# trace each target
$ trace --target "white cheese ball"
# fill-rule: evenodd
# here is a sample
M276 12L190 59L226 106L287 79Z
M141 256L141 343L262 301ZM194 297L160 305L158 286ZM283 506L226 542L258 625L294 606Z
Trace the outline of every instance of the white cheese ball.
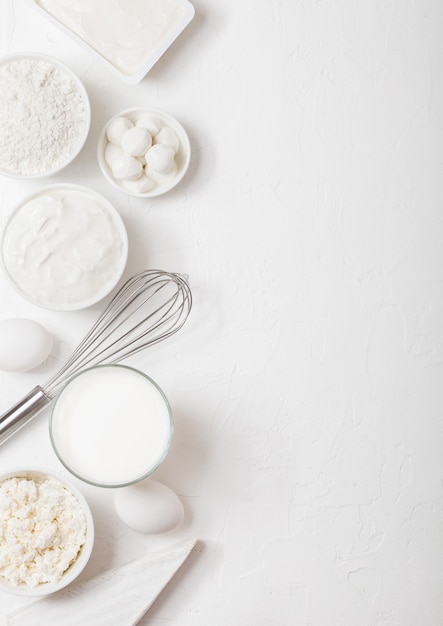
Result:
M165 173L157 172L153 170L146 166L145 171L145 176L153 179L157 184L163 184L169 182L177 173L178 168L174 161L172 167Z
M147 151L145 155L147 166L151 170L158 173L164 174L171 170L174 160L175 152L170 146L161 144L155 144Z
M167 127L164 127L159 131L155 137L155 143L170 146L176 154L178 152L180 145L179 139L173 130Z
M106 132L107 137L110 142L114 144L120 145L124 135L129 129L133 127L133 123L129 119L125 117L117 117L109 123Z
M143 175L136 180L132 181L122 181L122 186L128 191L132 193L139 194L143 194L148 192L152 190L155 185L155 181L151 178Z
M143 167L141 162L136 158L129 155L123 154L123 156L115 161L112 167L112 171L115 178L119 180L135 180L142 175Z
M162 127L161 123L156 117L148 113L141 116L136 122L136 127L142 127L146 129L150 132L151 136L156 136Z
M132 127L123 136L121 142L121 146L124 152L132 156L141 156L145 154L148 149L152 146L152 136L146 128L140 127Z
M104 157L106 162L111 169L116 161L122 157L124 153L122 148L118 145L109 142L106 145L104 153Z

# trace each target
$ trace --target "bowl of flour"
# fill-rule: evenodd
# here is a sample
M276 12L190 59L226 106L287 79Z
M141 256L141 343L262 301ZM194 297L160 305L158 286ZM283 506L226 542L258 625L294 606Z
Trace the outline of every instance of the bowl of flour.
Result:
M57 60L39 53L24 52L0 57L0 175L16 178L39 178L52 175L64 168L81 152L89 133L91 116L90 102L85 87L76 75L67 67Z

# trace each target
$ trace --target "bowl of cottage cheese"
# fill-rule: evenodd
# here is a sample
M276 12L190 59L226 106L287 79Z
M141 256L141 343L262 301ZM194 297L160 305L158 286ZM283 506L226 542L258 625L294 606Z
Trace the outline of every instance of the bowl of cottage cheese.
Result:
M80 491L71 483L47 470L33 468L12 470L0 476L0 590L18 595L31 596L44 596L55 592L67 586L81 573L88 561L92 551L94 540L94 524L92 515L86 500Z
M43 54L23 52L0 57L0 175L22 179L33 179L53 175L71 163L83 148L90 130L91 114L90 104L87 92L82 82L69 68L59 61Z

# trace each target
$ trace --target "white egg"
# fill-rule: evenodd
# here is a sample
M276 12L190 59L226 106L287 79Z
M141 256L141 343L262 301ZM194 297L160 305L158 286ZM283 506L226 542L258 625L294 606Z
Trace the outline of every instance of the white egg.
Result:
M114 503L117 514L126 525L134 530L146 534L163 534L177 528L184 518L184 508L182 502L174 492L164 484L148 478L135 484L118 489L115 494Z
M112 168L113 175L120 180L135 180L141 176L143 168L142 164L137 158L127 155L123 154L123 156L116 160L113 165Z
M159 131L155 137L155 141L157 144L168 145L173 149L176 154L179 149L180 145L179 139L173 130L167 127L164 127Z
M147 165L152 171L160 173L166 173L173 167L175 152L170 146L161 144L155 144L147 151L145 156Z
M31 370L41 364L49 355L52 349L53 342L52 337L44 327L37 322L30 319L22 318L13 318L0 321L0 369L5 371L14 372L22 372Z
M150 132L151 136L157 135L162 126L160 122L156 117L148 113L141 116L136 122L136 126L146 128Z
M104 156L106 163L112 168L115 162L122 157L124 153L122 148L118 145L108 142L105 148Z
M133 127L133 123L129 119L125 117L117 117L111 121L108 125L106 132L107 137L110 142L119 145L121 144L121 141L124 135L129 129Z
M121 141L121 146L124 152L132 156L141 156L145 154L148 149L152 146L152 139L151 135L147 129L142 127L133 127L124 134Z

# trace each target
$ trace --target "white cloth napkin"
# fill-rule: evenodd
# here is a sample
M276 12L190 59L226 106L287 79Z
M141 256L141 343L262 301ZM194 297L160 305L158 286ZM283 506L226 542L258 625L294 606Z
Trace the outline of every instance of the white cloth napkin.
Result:
M7 626L36 626L42 624L63 624L63 626L83 626L88 623L97 626L109 626L113 624L120 626L134 626L143 616L166 585L185 561L199 540L192 539L146 557L132 561L119 567L107 571L81 583L71 585L55 594L36 601L18 609L6 616Z

